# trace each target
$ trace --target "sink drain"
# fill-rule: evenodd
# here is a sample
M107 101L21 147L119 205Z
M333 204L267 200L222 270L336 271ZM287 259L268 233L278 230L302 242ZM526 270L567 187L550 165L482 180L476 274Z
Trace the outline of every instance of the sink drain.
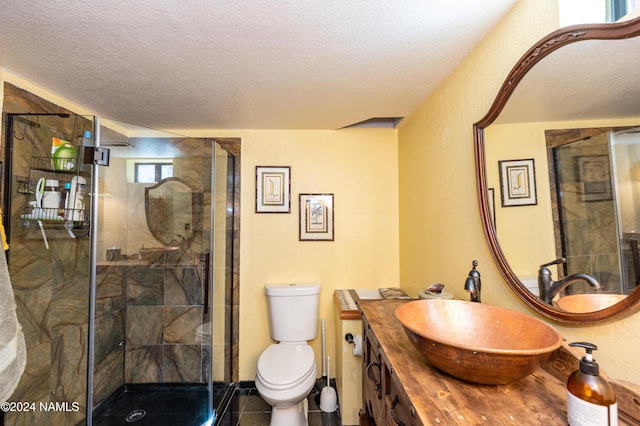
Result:
M135 422L140 420L146 415L146 411L143 409L136 409L128 414L125 418L125 421L129 423Z

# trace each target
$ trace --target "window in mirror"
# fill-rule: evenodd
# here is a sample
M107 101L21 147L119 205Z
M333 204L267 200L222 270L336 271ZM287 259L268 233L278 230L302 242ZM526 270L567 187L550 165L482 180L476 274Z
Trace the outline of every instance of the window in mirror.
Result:
M607 2L608 10L608 22L615 22L619 20L626 15L632 12L640 6L640 0L610 0Z
M632 12L640 6L640 0L559 0L559 23L561 27L578 24L616 22L626 15Z
M167 178L173 177L173 163L152 163L147 162L143 163L135 163L135 183L155 183Z

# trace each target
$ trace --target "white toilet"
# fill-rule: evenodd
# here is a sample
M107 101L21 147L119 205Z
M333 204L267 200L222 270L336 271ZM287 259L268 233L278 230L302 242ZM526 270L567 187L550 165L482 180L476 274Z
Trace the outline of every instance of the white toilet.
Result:
M320 284L293 284L267 285L264 290L267 296L270 321L271 338L279 343L270 345L259 357L255 382L258 391L263 399L272 406L271 426L304 426L308 424L308 406L306 397L313 387L317 377L317 370L314 351L306 342L317 337L318 321L318 308Z

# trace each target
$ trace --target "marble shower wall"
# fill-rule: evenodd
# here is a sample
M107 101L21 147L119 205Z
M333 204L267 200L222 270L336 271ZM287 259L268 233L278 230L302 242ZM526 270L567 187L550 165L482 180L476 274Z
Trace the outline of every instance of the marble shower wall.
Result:
M70 138L75 134L82 134L81 126L90 125L80 117L76 122L73 113L69 119L41 116L38 120L39 126L31 127L26 138L20 129L16 135L19 139L14 144L10 222L10 248L8 260L12 285L16 301L18 319L25 335L27 351L27 363L25 371L10 400L31 402L37 405L55 402L68 404L70 410L15 412L6 413L5 425L76 424L84 420L86 407L86 387L89 262L89 237L71 239L65 230L50 224L44 225L50 249L45 248L41 233L35 221L24 226L20 215L25 212L25 205L34 196L17 192L18 182L30 179L30 157L45 155L51 150L51 138L33 137L46 127L59 129ZM4 83L3 113L71 113L63 109L12 85ZM6 150L7 142L3 131L2 151Z
M207 371L210 364L210 342L204 341L201 333L204 316L203 281L203 268L198 265L177 267L170 262L150 267L146 265L132 266L127 267L126 302L125 358L125 383L204 383L209 376Z

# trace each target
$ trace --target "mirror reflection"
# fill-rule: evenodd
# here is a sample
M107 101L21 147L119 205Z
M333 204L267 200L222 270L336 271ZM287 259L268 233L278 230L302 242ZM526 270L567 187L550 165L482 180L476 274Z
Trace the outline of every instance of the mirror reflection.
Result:
M639 20L621 24L609 24L608 28L620 33L621 29L634 36L623 39L593 40L588 26L564 32L559 30L525 55L502 87L510 91L509 84L517 85L510 97L500 92L492 109L478 125L476 148L484 146L484 186L479 174L479 187L487 201L483 206L490 245L497 254L498 265L514 290L530 305L545 315L568 322L580 322L580 314L599 312L623 312L626 296L635 292L640 281L640 266L637 243L640 227L640 132L640 74L628 71L638 68L640 57L629 54L640 49ZM512 160L527 160L535 164L530 172L525 170L521 178L533 181L534 201L526 205L510 205L509 198L519 196L515 185L524 188L523 197L529 189L519 180L508 181L498 164ZM554 44L583 36L585 40L565 45L549 53L543 50ZM530 60L539 60L531 69L518 76L518 66L525 68ZM502 101L504 108L492 121L491 113L499 108ZM597 322L604 316L590 316L588 321ZM519 171L515 169L508 171L515 176Z
M156 184L145 188L145 209L147 224L152 235L166 247L174 247L184 241L191 239L193 235L193 227L198 225L197 215L202 209L202 203L198 196L182 179L175 177L167 177Z

